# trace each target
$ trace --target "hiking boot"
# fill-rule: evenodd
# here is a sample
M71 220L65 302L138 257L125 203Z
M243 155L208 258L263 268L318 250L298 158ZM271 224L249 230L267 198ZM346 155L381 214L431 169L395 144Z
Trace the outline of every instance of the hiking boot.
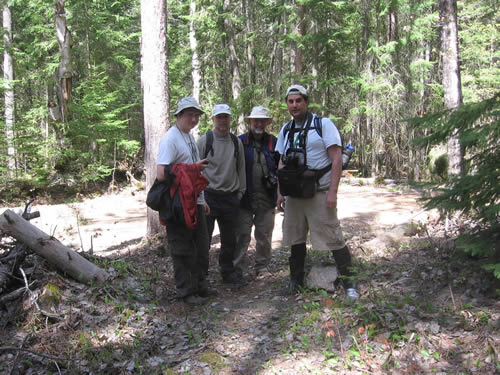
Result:
M247 281L245 280L243 276L239 276L235 273L231 273L231 274L224 276L223 277L223 283L225 284L229 284L233 286L237 286L240 287L245 286L247 285Z
M205 288L207 289L199 290L198 292L198 296L205 298L216 296L218 295L218 294L217 290L209 288Z
M354 287L352 287L346 289L346 296L345 300L346 304L351 304L357 301L360 297L359 291Z
M183 302L189 305L195 306L199 306L205 304L206 300L205 298L198 296L194 295L190 295L182 298Z
M261 268L263 269L257 269L255 272L255 278L259 280L262 279L272 276L272 274L265 268Z

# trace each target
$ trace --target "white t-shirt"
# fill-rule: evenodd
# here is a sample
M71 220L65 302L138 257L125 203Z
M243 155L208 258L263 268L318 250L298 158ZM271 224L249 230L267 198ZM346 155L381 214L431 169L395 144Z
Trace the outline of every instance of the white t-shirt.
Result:
M321 118L322 136L319 135L316 129L310 129L307 134L306 145L307 166L311 169L321 169L332 163L327 151L328 147L335 145L341 146L341 139L339 131L331 120L325 117ZM290 136L288 131L285 138L284 134L285 124L282 128L279 134L275 149L281 155L285 155L287 150L291 147L288 137ZM320 188L324 188L329 186L331 172L327 172L320 180ZM299 132L294 133L295 138L294 143L298 143ZM314 127L314 117L318 116L313 113L313 119L311 123L311 128Z
M165 165L177 163L193 164L200 160L200 158L197 146L193 136L189 133L185 133L175 126L171 126L163 136L160 141L157 158L157 165ZM203 192L202 192L198 198L197 203L202 204L205 202Z

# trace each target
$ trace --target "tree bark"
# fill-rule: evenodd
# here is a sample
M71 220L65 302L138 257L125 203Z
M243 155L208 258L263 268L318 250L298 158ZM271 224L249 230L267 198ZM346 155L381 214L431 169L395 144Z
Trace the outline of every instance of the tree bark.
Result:
M142 69L141 76L143 92L143 98L145 138L145 153L146 181L147 191L151 187L156 176L156 161L159 142L169 125L168 59L167 54L167 5L166 0L141 0L141 19L142 39L141 43L142 61ZM147 213L147 235L151 236L160 233L162 226L160 225L158 213L148 208Z
M72 63L72 55L71 50L73 44L71 34L67 26L65 8L65 0L56 0L56 7L55 22L57 38L59 45L59 50L61 57L59 66L56 75L58 83L57 89L59 105L61 116L61 121L64 123L68 121L68 106L72 100L72 78L73 74Z
M190 16L189 33L189 37L190 47L192 52L192 56L191 60L192 64L192 69L193 93L193 97L200 103L201 73L201 67L198 52L197 42L195 30L196 3L194 0L190 2ZM199 127L199 123L192 131L195 140L198 140L200 136Z
M297 5L297 12L299 24L297 26L298 36L299 34L301 42L305 34L305 9L304 5ZM301 46L296 44L295 46L296 50L295 57L295 73L297 77L301 76L303 71L303 61L302 57L303 51Z
M102 282L106 281L109 277L108 273L84 258L77 253L63 245L55 238L45 233L11 210L6 210L0 217L0 229L26 245L38 255L40 255L52 264L78 281L89 283L97 281Z
M10 178L14 178L16 173L16 157L14 136L15 114L15 101L13 83L14 78L13 61L11 53L12 43L12 17L10 9L6 4L3 9L4 47L3 73L4 81L4 100L5 106L4 110L6 130L7 154L7 164L8 174Z
M254 25L253 18L253 0L243 0L242 3L243 8L243 12L245 15L245 27L246 49L247 54L248 74L248 83L252 86L256 84L256 74L255 67L256 63L255 58L253 37L254 33L253 26Z
M241 94L241 73L239 63L239 61L236 50L236 44L233 27L232 21L230 17L226 17L224 21L224 26L226 34L228 48L229 50L230 63L230 67L232 74L231 86L232 90L232 97L234 102L237 103L239 98ZM243 120L243 116L241 114L237 120L237 133L244 133L246 130L246 126ZM224 13L230 13L231 11L230 7L231 3L229 0L224 0Z
M451 109L459 107L462 103L461 83L459 61L458 38L457 13L457 5L456 0L440 0L439 4L440 14L440 19L442 23L441 34L442 67L443 77L444 99L446 108ZM462 164L464 155L464 152L459 140L458 128L455 133L448 141L448 175L458 175L463 173L463 168Z

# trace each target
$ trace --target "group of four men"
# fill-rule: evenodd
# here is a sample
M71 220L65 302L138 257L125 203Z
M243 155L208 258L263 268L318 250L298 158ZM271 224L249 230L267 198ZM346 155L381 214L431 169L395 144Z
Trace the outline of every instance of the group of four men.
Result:
M292 247L289 259L290 280L282 294L294 294L304 283L304 269L307 235L309 231L313 250L331 250L343 280L348 300L360 298L352 278L352 258L344 240L337 214L337 193L342 167L341 143L340 134L329 118L320 118L308 111L309 100L307 91L301 84L288 87L285 98L292 121L282 128L277 138L265 131L272 119L267 109L261 106L254 107L247 119L249 131L238 138L230 132L232 111L227 104L216 104L212 111L213 131L208 132L196 142L190 131L197 125L203 112L197 101L191 97L181 99L175 112L176 124L169 129L160 141L157 163L157 178L161 181L166 180L166 166L179 163L195 165L208 181L208 185L197 197L197 225L193 230L175 220L167 221L167 240L173 261L177 296L188 304L198 305L204 303L207 297L217 295L216 291L208 287L209 249L216 219L220 234L219 265L223 283L241 286L247 285L243 273L253 225L255 229L256 251L255 277L267 276L271 255L275 208L284 212L283 233L283 245ZM325 171L318 175L316 193L306 198L281 195L278 180L278 170L284 167L290 150L295 150L299 143L303 149L307 166L312 171ZM312 122L320 123L321 131L313 131Z

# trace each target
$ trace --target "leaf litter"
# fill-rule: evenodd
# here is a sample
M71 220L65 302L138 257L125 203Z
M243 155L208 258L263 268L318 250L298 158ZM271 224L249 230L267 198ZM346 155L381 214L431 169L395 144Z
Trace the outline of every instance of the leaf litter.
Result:
M497 292L499 283L481 270L484 260L457 255L454 243L457 232L466 225L460 217L448 221L447 226L429 218L422 225L423 229L393 246L368 250L362 245L375 237L374 226L354 217L343 221L344 231L357 261L362 299L352 306L345 305L342 287L329 294L321 290L306 290L296 296L283 297L278 294L288 278L288 250L275 245L269 276L251 280L248 286L237 289L222 286L217 267L217 237L211 249L209 279L220 294L201 307L191 308L176 300L171 260L158 242L141 243L115 257L86 256L114 275L108 284L88 287L54 272L49 266L40 260L31 277L38 287L33 287L42 308L55 316L42 316L25 295L16 306L2 307L0 350L0 372L8 374L140 374L377 374L466 373L489 374L499 371L499 352L500 305ZM324 255L310 252L308 265L324 261ZM253 243L249 251L249 264L253 262L254 250Z

